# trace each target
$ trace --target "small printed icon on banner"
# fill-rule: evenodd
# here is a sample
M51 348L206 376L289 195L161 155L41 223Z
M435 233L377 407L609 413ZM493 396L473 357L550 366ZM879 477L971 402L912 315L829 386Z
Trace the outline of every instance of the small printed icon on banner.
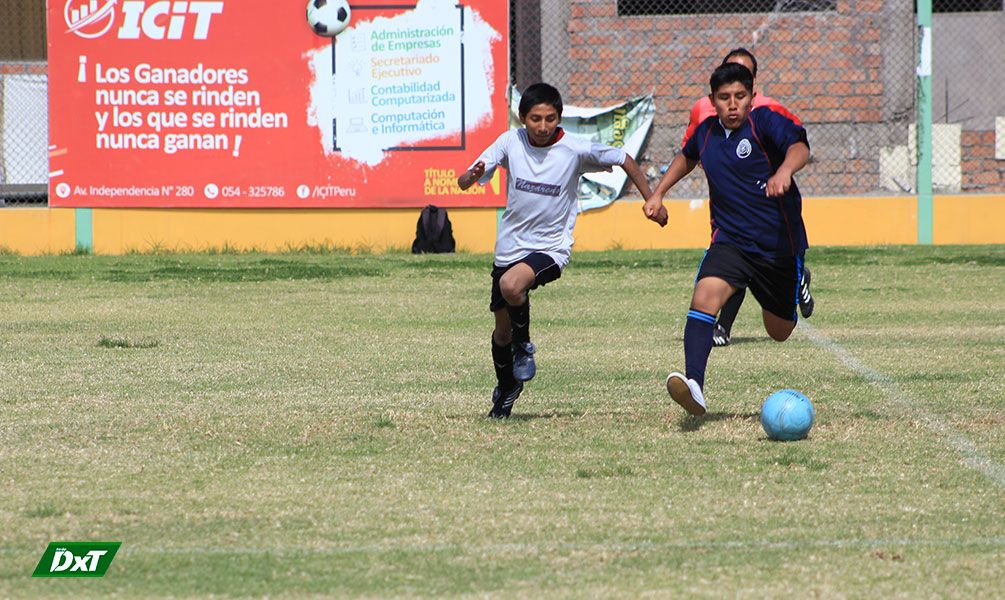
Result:
M62 198L66 198L70 196L71 190L71 186L63 181L56 186L55 190L58 197Z
M219 189L217 185L213 183L207 183L204 188L204 194L206 198L211 199L215 199L219 194Z
M349 133L366 133L367 129L365 125L362 117L350 117L349 121L349 125L347 131Z
M108 569L122 542L50 542L31 576L36 577L103 577Z
M68 28L66 32L71 32L81 37L91 39L100 37L109 31L114 24L116 14L114 9L117 0L109 0L99 7L97 0L68 0L64 8L64 19Z
M302 184L297 187L297 194L299 198L304 199L308 198L310 194L310 188L306 185Z

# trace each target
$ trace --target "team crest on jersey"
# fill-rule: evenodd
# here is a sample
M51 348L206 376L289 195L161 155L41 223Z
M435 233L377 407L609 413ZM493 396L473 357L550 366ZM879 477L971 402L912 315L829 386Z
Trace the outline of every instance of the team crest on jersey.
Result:
M743 159L747 157L751 154L751 144L748 139L741 140L736 149L736 153L739 158Z

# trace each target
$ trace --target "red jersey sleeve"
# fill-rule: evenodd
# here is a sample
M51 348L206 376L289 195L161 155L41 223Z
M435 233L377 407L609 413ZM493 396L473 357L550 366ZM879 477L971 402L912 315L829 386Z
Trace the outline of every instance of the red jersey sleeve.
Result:
M711 103L706 96L695 102L690 110L688 126L687 127L681 143L682 148L693 134L698 125L704 120L703 113L703 103L708 105L714 112L714 108L711 107Z
M754 98L751 108L766 107L775 112L784 116L792 121L797 125L802 126L801 120L797 116L776 100L765 95L758 94Z

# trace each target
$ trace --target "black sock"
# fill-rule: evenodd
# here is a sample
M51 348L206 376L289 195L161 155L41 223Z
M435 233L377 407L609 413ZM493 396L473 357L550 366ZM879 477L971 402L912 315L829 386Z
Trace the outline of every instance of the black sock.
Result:
M718 324L724 328L728 335L737 316L739 310L745 297L745 289L741 289L728 299L720 311L718 319Z
M703 312L692 309L688 311L684 334L684 340L686 377L695 380L703 390L707 362L712 346L713 331L715 320L713 316Z
M504 389L508 389L515 385L515 380L512 373L513 365L513 357L510 345L502 346L497 345L493 335L492 342L492 356L497 379L500 388Z
M507 308L511 323L513 340L514 343L524 343L530 341L529 327L530 329L530 305L528 296L526 301L520 306L507 305Z

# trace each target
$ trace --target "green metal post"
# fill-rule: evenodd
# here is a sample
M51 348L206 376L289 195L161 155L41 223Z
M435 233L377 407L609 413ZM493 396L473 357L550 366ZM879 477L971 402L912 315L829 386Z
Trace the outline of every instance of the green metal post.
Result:
M74 210L75 218L75 227L76 251L93 254L94 250L93 239L92 216L92 209L88 208L78 208Z
M917 73L917 171L916 175L918 231L917 238L918 244L933 244L933 228L932 140L932 0L917 0L917 14L919 38L920 40Z

